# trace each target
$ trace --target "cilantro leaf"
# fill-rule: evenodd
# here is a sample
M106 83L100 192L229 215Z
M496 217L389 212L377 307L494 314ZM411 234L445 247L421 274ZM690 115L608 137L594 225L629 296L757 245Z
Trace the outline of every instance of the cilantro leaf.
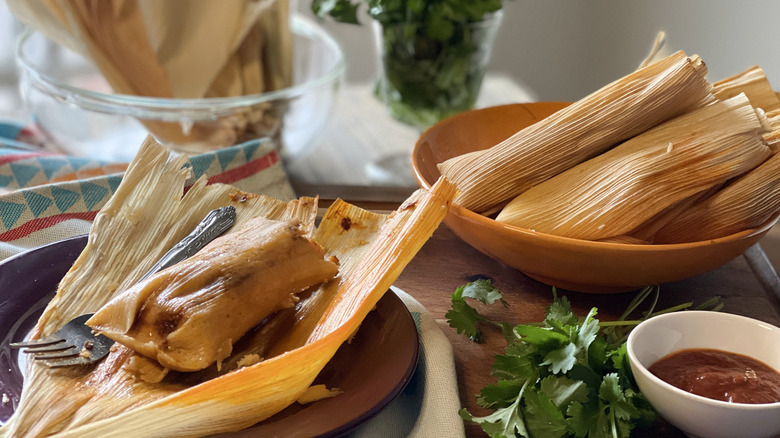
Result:
M530 388L526 390L525 397L526 426L534 438L559 438L564 436L567 431L567 427L564 415L550 398L543 393Z
M523 388L523 381L498 380L496 384L486 386L481 390L477 400L479 405L489 409L493 409L507 407L514 403L518 394Z
M493 285L491 280L487 279L479 279L462 286L456 290L456 294L463 298L472 298L484 304L492 304L497 301L499 301L505 306L509 305L503 300L501 292Z
M577 362L576 354L578 353L578 347L572 343L567 343L564 347L551 351L545 356L544 361L539 364L542 365L549 365L553 374L565 373L572 369Z
M588 399L588 389L584 382L571 379L564 376L559 376L551 375L540 381L540 390L553 401L557 407L566 406L575 401L580 402L586 402Z
M484 320L475 309L462 300L452 299L451 309L444 315L448 322L449 326L455 328L458 333L463 333L475 342L481 342L482 338L482 333L477 327L477 323Z
M521 403L526 385L522 386L514 401L508 406L504 408L496 409L492 414L482 417L473 417L467 410L463 409L459 412L462 418L468 421L479 423L483 430L492 437L510 437L519 435L523 437L530 438L524 422L521 410Z
M552 331L547 328L526 324L515 326L514 332L524 343L535 346L540 349L545 350L551 350L559 348L569 341L569 338L565 335L556 331Z
M595 317L597 310L596 308L592 308L580 326L578 330L576 343L579 350L582 351L587 351L591 344L596 338L599 332L599 321Z
M553 303L546 309L546 314L544 322L547 326L559 326L573 325L578 322L575 314L573 312L569 301L565 296L558 299L555 289L553 289L554 299Z
M475 342L482 342L482 333L478 327L478 323L483 322L491 323L502 327L502 331L507 338L511 336L511 325L489 321L480 315L476 309L468 304L465 300L467 298L474 299L484 304L492 304L498 301L507 306L508 304L503 300L502 295L498 289L494 287L491 279L478 279L457 288L455 292L451 295L451 309L445 315L449 325L457 330L458 333L463 333Z
M537 363L529 349L525 348L525 351L520 354L516 352L525 346L522 344L516 344L514 349L507 349L506 355L497 355L495 356L491 374L496 378L511 381L534 380L539 377L539 369Z

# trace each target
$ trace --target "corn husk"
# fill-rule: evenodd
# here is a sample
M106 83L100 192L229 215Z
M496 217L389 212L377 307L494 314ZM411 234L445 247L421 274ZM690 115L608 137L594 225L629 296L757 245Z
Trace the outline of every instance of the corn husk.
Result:
M775 154L765 162L708 198L682 213L652 236L654 243L676 243L700 241L722 237L764 224L780 210L780 182L777 177L780 172L780 155Z
M601 240L616 242L624 239L624 243L632 239L636 243L642 243L647 244L652 243L653 237L659 230L673 220L680 214L715 193L722 188L724 184L720 184L686 198L664 209L632 231L629 236L616 236Z
M538 122L519 131L504 141L486 150L458 156L441 163L439 167L441 173L456 184L460 192L455 202L475 212L486 212L511 199L531 187L608 149L618 143L636 135L664 121L699 107L711 100L710 85L706 78L706 67L698 56L687 56L681 51L621 78L586 97Z
M755 108L760 108L766 112L772 111L780 108L780 100L768 80L763 70L759 66L754 66L736 75L714 83L712 91L714 96L721 100L725 100L735 96L741 93L745 94Z
M51 369L34 365L29 367L20 405L1 433L7 436L107 437L200 436L243 429L280 411L300 397L343 342L350 337L403 268L440 223L454 194L454 186L443 179L429 191L417 191L402 208L388 216L372 214L339 201L328 210L314 234L322 246L342 263L338 281L331 281L292 310L293 329L284 331L271 344L278 346L291 345L259 362L218 375L167 373L160 381L138 379L137 370L153 366L132 351L120 346L91 370ZM245 193L225 185L207 185L200 179L181 197L188 170L181 168L182 159L169 159L160 146L148 141L132 163L116 194L95 220L87 246L61 284L54 300L48 305L35 330L36 336L52 332L74 315L91 312L134 283L170 245L185 235L208 210L231 203L237 207L238 225L254 215L285 219L295 214L299 220L313 224L317 203L309 198L284 202Z
M771 131L764 134L763 136L765 141L769 146L772 149L773 153L777 153L780 148L780 129L777 127L780 127L780 109L766 112L766 118L772 129Z
M649 52L639 65L638 68L643 68L664 58L670 55L667 45L666 34L664 31L660 31L656 36Z
M760 135L766 130L763 120L742 93L731 99L713 104L672 120L633 138L615 148L581 164L524 192L509 203L497 217L497 221L554 235L591 240L603 239L628 233L667 208L696 194L723 183L756 167L772 154Z

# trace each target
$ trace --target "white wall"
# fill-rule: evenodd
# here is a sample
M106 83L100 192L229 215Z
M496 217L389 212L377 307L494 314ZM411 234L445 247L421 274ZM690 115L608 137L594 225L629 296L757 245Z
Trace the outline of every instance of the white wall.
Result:
M737 73L753 65L761 65L776 88L780 91L780 27L777 22L780 12L780 0L504 0L506 15L491 62L492 71L506 74L529 88L541 100L575 100L631 71L647 54L658 31L665 29L669 48L699 54L708 65L710 80L719 80ZM353 81L366 81L372 79L375 69L371 30L363 3L364 24L359 27L325 21L324 26L340 41L346 52L348 65L347 78ZM308 11L308 0L299 0L299 10Z
M699 54L708 65L711 80L723 79L755 64L763 67L776 89L780 91L780 26L776 20L780 15L780 0L504 0L506 13L490 66L493 72L506 74L525 86L541 100L576 100L632 70L645 56L659 30L666 30L669 48ZM324 25L342 45L346 53L348 65L347 79L351 81L368 81L373 78L376 65L370 19L366 15L365 1L361 0L363 26L357 26L323 21ZM4 2L0 0L0 81L10 79L13 72L11 49L15 29L11 24ZM293 0L298 10L309 15L310 0Z

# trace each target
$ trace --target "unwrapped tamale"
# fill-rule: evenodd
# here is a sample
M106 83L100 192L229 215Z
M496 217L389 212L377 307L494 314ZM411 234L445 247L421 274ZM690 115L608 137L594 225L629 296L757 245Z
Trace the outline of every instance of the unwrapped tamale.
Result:
M216 239L191 258L162 271L129 289L104 306L87 322L92 328L173 370L182 371L197 371L228 357L235 342L274 311L293 306L297 300L296 294L312 286L328 280L338 273L338 265L323 258L325 252L321 246L305 237L300 223L295 221L276 221L260 217L251 220L238 231Z

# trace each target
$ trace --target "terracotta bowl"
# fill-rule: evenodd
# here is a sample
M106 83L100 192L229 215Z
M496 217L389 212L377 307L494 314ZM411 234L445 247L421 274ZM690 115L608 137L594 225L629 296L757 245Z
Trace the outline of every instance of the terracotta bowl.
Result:
M694 276L716 268L738 256L762 238L776 222L777 215L759 227L713 240L680 244L644 245L595 242L550 235L504 224L453 204L444 222L463 240L486 255L517 269L534 279L562 289L594 293L611 293L632 290L649 285L671 282ZM419 138L412 155L412 165L420 187L428 188L440 177L437 164L457 155L490 147L509 137L517 131L568 105L561 102L540 102L499 106L465 112L444 120L430 128Z

